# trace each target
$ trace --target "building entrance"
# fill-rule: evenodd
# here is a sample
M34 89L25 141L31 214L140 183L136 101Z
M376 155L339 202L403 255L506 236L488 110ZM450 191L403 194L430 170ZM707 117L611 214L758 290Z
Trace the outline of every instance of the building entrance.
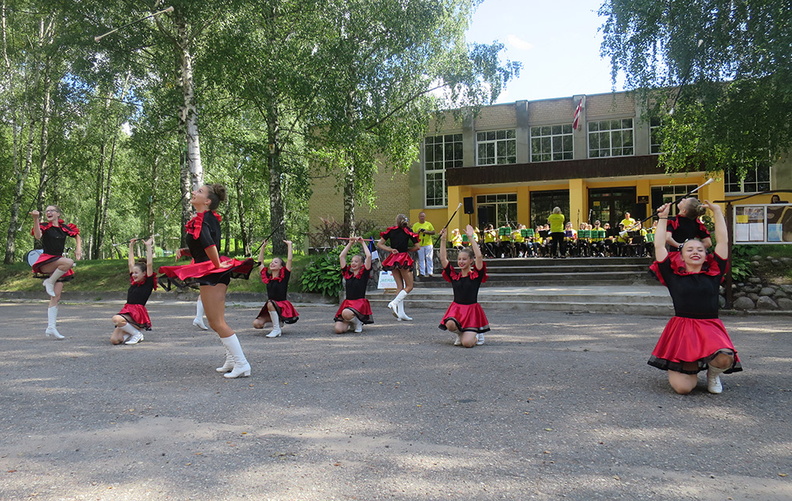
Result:
M636 187L618 187L616 188L594 189L589 189L589 212L587 220L591 223L598 219L603 225L609 222L612 228L617 228L619 223L623 218L625 212L631 212L634 219L643 218L643 215L635 213L636 205Z

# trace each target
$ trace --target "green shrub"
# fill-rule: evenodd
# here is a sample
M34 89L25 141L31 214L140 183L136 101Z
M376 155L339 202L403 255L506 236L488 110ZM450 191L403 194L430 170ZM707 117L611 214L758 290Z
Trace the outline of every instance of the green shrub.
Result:
M743 281L747 278L753 275L753 266L751 262L751 258L757 251L756 246L750 245L732 245L731 266L731 272L733 280L738 281Z
M300 278L301 287L304 292L317 292L329 297L337 298L342 289L342 278L340 272L339 255L344 246L337 246L328 252L314 256L311 260L305 267Z

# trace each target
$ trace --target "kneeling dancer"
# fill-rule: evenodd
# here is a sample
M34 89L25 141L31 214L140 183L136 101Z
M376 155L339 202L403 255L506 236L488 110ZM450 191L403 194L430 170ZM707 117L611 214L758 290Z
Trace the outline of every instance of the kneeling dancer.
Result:
M137 239L132 239L129 243L128 264L131 285L128 290L126 303L119 313L112 317L115 328L111 335L110 340L113 345L122 344L133 345L143 341L144 337L140 330L151 330L151 321L146 306L148 300L153 290L157 289L157 280L153 270L153 236L145 241L147 256L145 261L136 261L134 255L134 243Z
M365 296L372 266L372 257L369 249L362 237L351 237L339 256L342 276L345 280L345 288L346 296L336 313L334 318L335 322L334 332L338 334L346 333L351 326L357 334L363 331L363 324L372 324L373 320L371 307ZM359 242L362 246L365 255L365 259L360 255L354 255L347 266L346 257L351 247L355 242Z
M253 322L253 327L260 330L268 323L272 323L272 329L265 337L272 338L281 336L283 323L292 324L298 321L299 315L291 302L287 300L288 290L288 284L292 267L293 251L291 241L283 240L287 247L287 259L285 263L281 257L274 257L268 267L264 263L264 254L267 241L263 240L259 256L261 281L266 285L268 298Z

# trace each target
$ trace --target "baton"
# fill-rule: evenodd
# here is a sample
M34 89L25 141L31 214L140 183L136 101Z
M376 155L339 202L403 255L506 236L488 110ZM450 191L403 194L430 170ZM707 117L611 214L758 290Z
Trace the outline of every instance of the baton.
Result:
M459 209L464 204L460 203L459 203L456 209L452 215L442 229L438 233L442 232L442 230L447 229L448 226L456 215ZM438 236L434 243L437 244L440 240L440 236Z

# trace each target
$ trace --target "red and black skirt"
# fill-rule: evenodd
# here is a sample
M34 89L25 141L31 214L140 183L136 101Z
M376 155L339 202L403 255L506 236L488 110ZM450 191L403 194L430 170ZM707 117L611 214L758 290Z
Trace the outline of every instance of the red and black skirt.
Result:
M249 258L243 261L231 258L232 266L225 268L221 267L216 268L211 260L198 263L191 263L186 265L162 266L158 270L161 275L160 283L166 290L170 290L172 284L178 287L224 284L228 284L232 278L237 279L248 279L251 272L256 264L254 260Z
M447 330L446 323L449 320L453 320L457 326L457 328L460 332L467 331L482 333L489 331L490 329L488 320L482 308L479 303L467 304L459 304L453 301L444 315L438 327L443 330Z
M662 370L669 370L689 374L694 374L707 369L710 361L722 350L734 353L734 364L724 372L729 373L742 371L742 367L736 350L720 319L697 319L675 316L668 321L647 363ZM689 363L697 363L697 370L683 369Z
M280 301L272 300L268 300L264 305L258 314L256 318L263 318L267 322L272 322L267 306L270 302L273 304L281 322L288 324L292 324L297 322L299 318L299 314L290 301L286 300Z
M127 302L118 314L124 317L127 321L131 323L139 329L150 330L152 325L146 306L138 304L128 304Z
M37 260L32 266L32 270L36 277L42 277L46 278L49 277L49 273L41 272L41 267L45 265L56 261L64 256L45 254L41 254ZM74 277L74 271L72 267L56 281L61 282L66 282L71 281Z
M382 269L389 271L396 269L400 269L411 270L414 265L414 261L408 252L402 252L398 253L391 253L383 260L381 262Z
M339 322L343 322L345 321L342 315L343 310L349 308L354 314L363 324L373 324L373 313L371 309L369 301L365 298L361 298L359 299L345 299L340 306L335 314L334 321Z

